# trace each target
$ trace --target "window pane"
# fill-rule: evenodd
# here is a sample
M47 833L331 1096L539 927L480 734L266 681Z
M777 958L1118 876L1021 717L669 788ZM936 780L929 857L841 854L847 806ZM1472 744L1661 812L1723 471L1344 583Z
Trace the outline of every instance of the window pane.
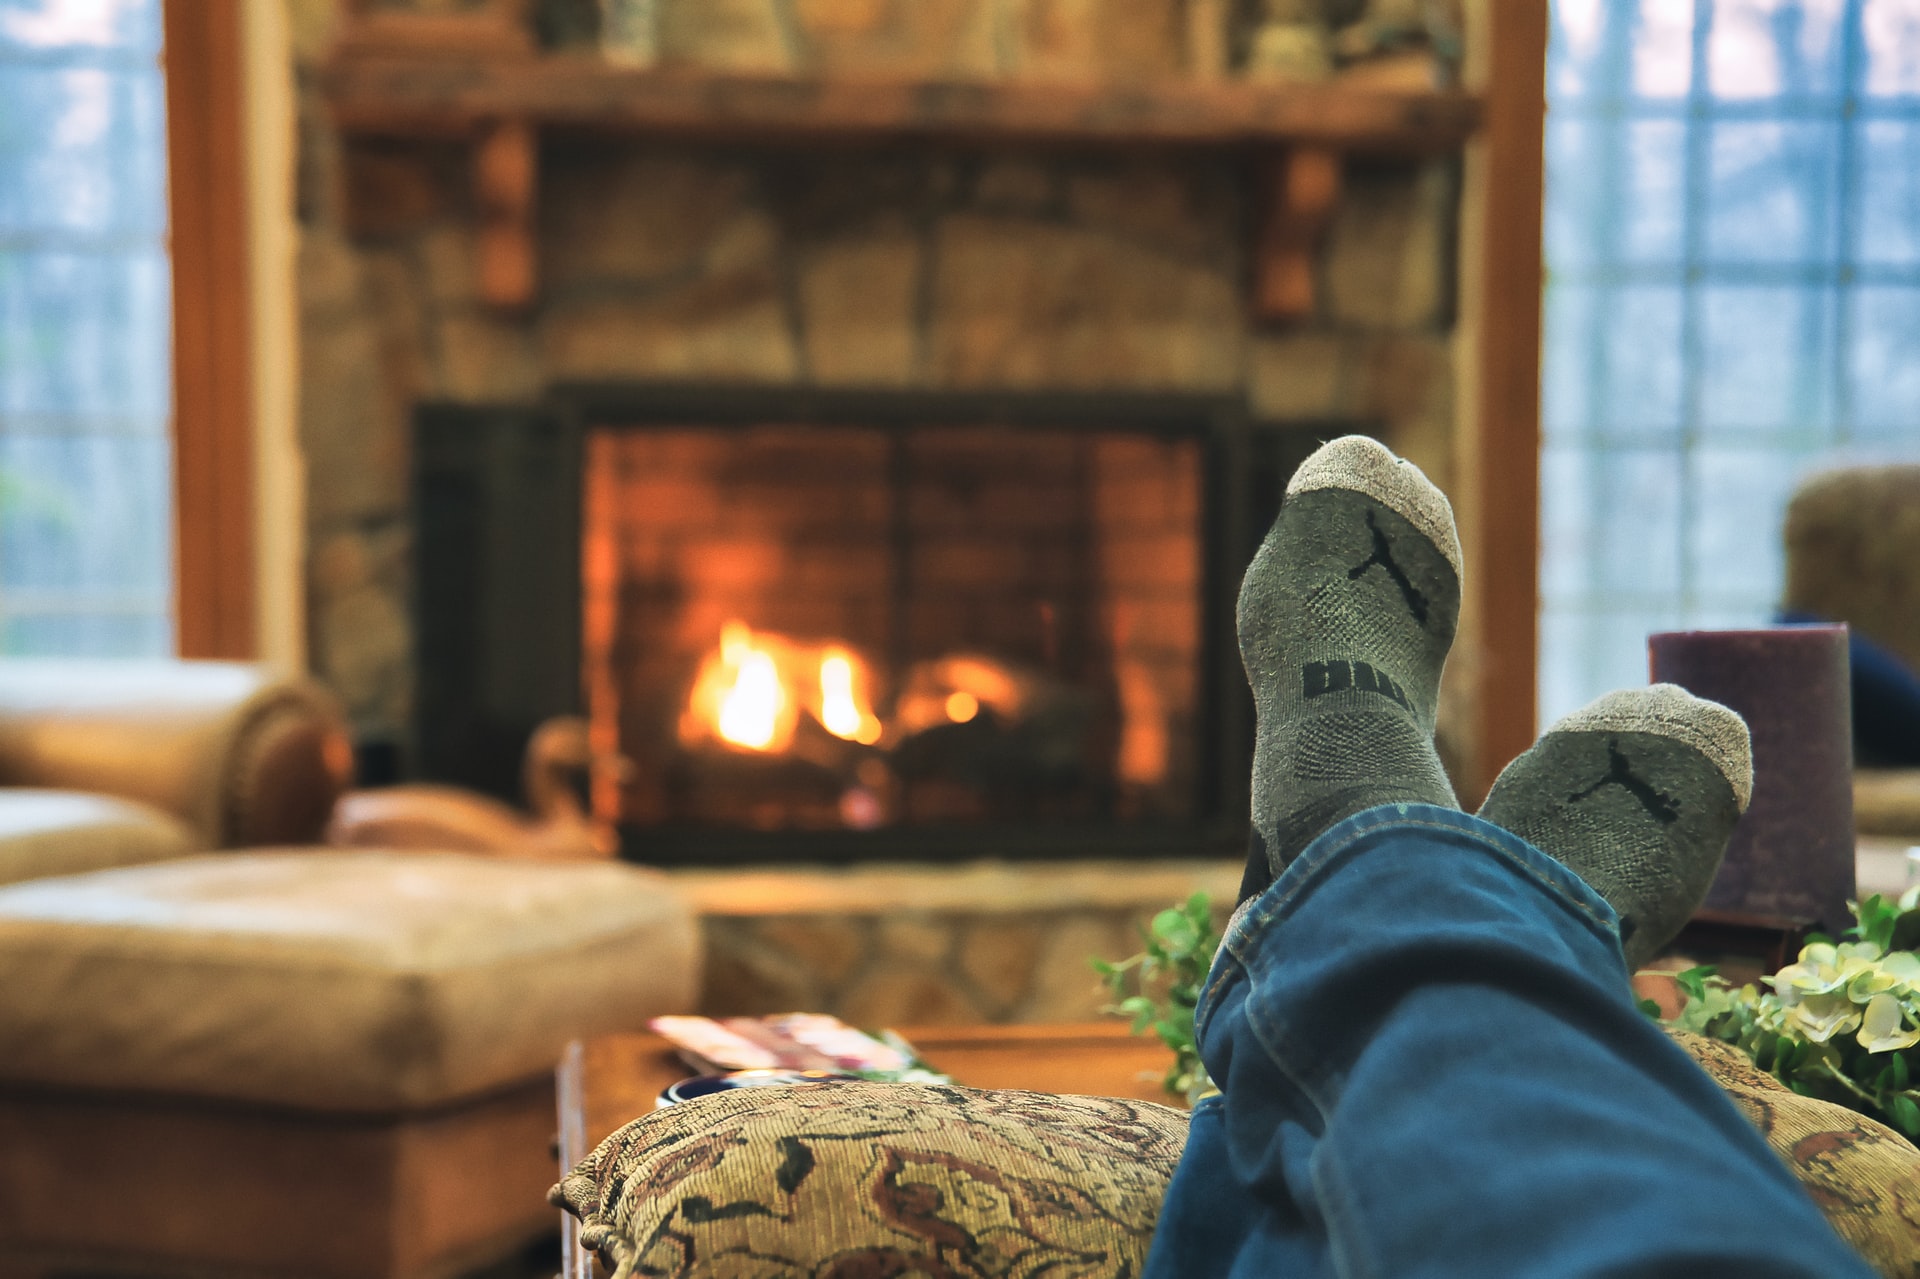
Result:
M149 656L171 651L170 274L166 253L166 174L159 0L0 0L0 653Z
M1549 289L1543 320L1543 432L1549 440L1567 441L1587 437L1618 439L1668 436L1679 426L1682 388L1681 330L1683 297L1680 288L1635 287L1603 288L1567 285Z
M1903 441L1911 447L1920 435L1920 288L1861 288L1854 292L1849 360L1852 435L1856 438Z
M1826 259L1832 251L1839 125L1835 122L1719 122L1711 127L1706 258L1713 262L1806 262Z
M0 57L25 51L85 50L121 52L150 62L161 48L160 7L156 0L0 0Z
M1831 338L1830 295L1823 289L1715 287L1699 289L1702 330L1699 409L1701 430L1718 434L1760 431L1815 432L1825 430L1830 417L1827 376Z
M1783 577L1781 529L1786 504L1805 467L1800 454L1775 448L1711 448L1700 449L1692 458L1692 525L1689 536L1690 574L1693 587L1690 613L1713 609L1741 614L1747 623L1763 620L1777 604Z
M1920 125L1911 122L1867 121L1857 126L1859 206L1856 221L1856 242L1851 246L1852 258L1860 264L1911 265L1920 260Z
M1910 0L1864 0L1862 11L1865 63L1864 94L1877 97L1920 95L1920 8Z
M1610 6L1619 17L1633 16L1630 59L1632 68L1631 92L1649 98L1683 98L1692 86L1692 38L1696 20L1693 3L1683 0L1642 0L1638 6Z
M1669 432L1680 424L1683 386L1683 296L1680 288L1632 287L1604 291L1595 335L1601 369L1594 414L1596 422L1611 435L1640 435Z
M1833 95L1840 92L1845 6L1843 0L1716 0L1708 45L1709 78L1714 96L1735 99L1785 95Z
M163 425L169 410L169 280L165 256L156 246L138 252L79 254L35 252L0 254L0 412L146 418Z
M154 242L165 230L165 164L161 79L156 69L134 72L85 67L8 66L0 60L0 223L11 236L54 231L112 232Z

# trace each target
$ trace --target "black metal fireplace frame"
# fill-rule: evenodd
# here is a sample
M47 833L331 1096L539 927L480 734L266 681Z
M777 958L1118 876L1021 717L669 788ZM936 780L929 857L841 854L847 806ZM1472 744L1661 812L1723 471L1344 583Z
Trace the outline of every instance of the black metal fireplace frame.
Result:
M517 795L519 750L541 719L580 711L582 458L587 430L820 424L900 431L956 426L1115 430L1197 439L1203 446L1200 729L1196 820L1173 823L920 826L867 831L771 832L651 827L623 832L629 858L656 864L715 866L802 862L1013 860L1231 855L1243 848L1253 713L1240 671L1232 617L1238 581L1295 465L1317 442L1352 425L1260 423L1229 397L1124 393L912 391L623 383L569 385L530 407L424 404L416 411L414 459L416 692L410 774L511 798Z

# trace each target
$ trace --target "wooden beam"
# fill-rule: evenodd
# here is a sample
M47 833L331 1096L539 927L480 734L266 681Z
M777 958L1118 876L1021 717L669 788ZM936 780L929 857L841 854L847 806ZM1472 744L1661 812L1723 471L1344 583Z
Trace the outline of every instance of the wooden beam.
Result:
M1253 258L1253 314L1258 320L1292 321L1312 318L1317 308L1316 271L1319 246L1339 200L1342 178L1342 156L1336 151L1314 147L1295 147L1276 160L1269 175L1262 228Z
M173 417L177 650L185 658L251 658L255 653L250 289L240 0L166 0L164 24L173 310Z
M474 189L479 222L476 250L478 288L482 300L495 307L514 310L531 304L537 290L535 219L537 171L537 138L533 127L521 120L494 123L480 137L474 150Z
M1227 82L1105 87L1003 81L990 83L757 76L681 69L629 68L592 57L560 55L460 60L363 53L337 56L321 75L322 89L338 125L351 133L474 135L497 120L743 139L937 137L995 142L1034 141L1201 144L1298 143L1393 154L1435 154L1457 149L1478 124L1480 105L1474 94L1450 91L1403 91L1332 84L1269 86Z
M1535 739L1538 626L1540 402L1543 159L1548 0L1494 0L1489 5L1487 82L1477 280L1476 350L1477 420L1463 425L1473 434L1466 484L1475 504L1467 550L1469 605L1478 619L1473 786L1483 795L1500 769Z

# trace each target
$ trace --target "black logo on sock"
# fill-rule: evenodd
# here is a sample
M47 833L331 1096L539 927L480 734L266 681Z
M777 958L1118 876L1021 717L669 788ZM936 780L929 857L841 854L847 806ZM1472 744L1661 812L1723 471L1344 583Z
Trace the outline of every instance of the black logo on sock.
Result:
M1368 569L1377 565L1383 569L1399 588L1416 621L1424 627L1428 614L1428 602L1423 593L1418 590L1393 558L1391 547L1384 531L1377 525L1373 510L1367 509L1365 519L1372 536L1373 549L1368 559L1349 571L1349 580L1358 580Z
M1570 796L1569 802L1577 802L1590 796L1606 785L1619 785L1638 799L1649 815L1662 824L1670 824L1679 818L1679 804L1677 800L1658 790L1632 772L1630 763L1618 747L1617 739L1610 738L1608 742L1609 771L1591 786Z
M1349 690L1376 693L1389 699L1411 713L1414 709L1404 689L1385 673L1365 662L1337 660L1326 662L1309 662L1302 667L1303 696L1308 699Z

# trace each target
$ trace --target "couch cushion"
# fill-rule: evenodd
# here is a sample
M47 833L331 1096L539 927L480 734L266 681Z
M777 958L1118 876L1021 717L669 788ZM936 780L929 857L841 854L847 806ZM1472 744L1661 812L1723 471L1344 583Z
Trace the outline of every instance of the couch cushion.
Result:
M1672 1037L1718 1083L1800 1181L1837 1233L1889 1279L1909 1279L1920 1274L1920 1151L1893 1130L1847 1107L1794 1093L1760 1068L1737 1046L1694 1034L1671 1030Z
M698 980L696 928L690 912L656 873L612 864L542 864L444 854L284 851L198 856L163 864L18 884L0 891L0 1080L197 1094L320 1108L388 1112L425 1106L548 1072L572 1037L641 1027L649 1016L690 1008Z
M200 851L204 846L184 823L157 809L131 801L81 792L0 787L0 884L169 860Z
M631 1123L610 1137L549 1195L583 1220L582 1243L598 1250L620 1275L940 1275L960 1279L1017 1274L1085 1278L1140 1274L1167 1185L1186 1139L1187 1115L1167 1107L1125 1100L927 1085L850 1082L799 1087L747 1089L676 1105Z

